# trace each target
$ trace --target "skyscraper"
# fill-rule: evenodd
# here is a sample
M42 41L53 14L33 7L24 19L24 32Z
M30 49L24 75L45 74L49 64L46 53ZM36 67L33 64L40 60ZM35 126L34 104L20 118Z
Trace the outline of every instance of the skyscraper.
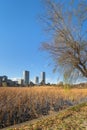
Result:
M30 72L28 71L24 71L23 73L24 85L29 85L29 76Z
M45 72L41 72L41 83L44 84L45 84Z
M38 85L39 83L39 77L37 75L35 78L35 84Z

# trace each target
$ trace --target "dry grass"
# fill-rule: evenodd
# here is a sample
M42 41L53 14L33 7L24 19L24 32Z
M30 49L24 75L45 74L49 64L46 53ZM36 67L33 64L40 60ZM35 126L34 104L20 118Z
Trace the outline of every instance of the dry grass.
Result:
M87 103L82 103L82 104L72 107L66 110L62 111L57 114L56 115L56 116L47 117L47 118L39 120L36 122L31 123L31 125L28 121L27 123L22 125L18 127L11 128L7 128L7 130L87 130Z
M19 123L36 118L40 117L42 115L47 115L51 113L53 111L58 111L67 108L67 107L72 105L75 104L87 101L87 89L73 89L67 90L55 87L39 87L23 88L19 87L21 88L0 88L0 128L2 128L10 125Z

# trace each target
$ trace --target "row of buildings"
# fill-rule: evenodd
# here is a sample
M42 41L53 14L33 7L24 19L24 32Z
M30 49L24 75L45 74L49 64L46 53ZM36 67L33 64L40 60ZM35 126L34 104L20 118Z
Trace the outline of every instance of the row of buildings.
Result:
M41 72L41 76L40 79L37 75L35 78L35 80L33 83L30 79L30 71L25 70L24 72L23 70L23 78L16 80L18 81L14 81L10 79L9 80L7 76L0 76L0 86L23 86L36 85L45 85L46 83L46 76L45 72Z
M4 75L5 76L0 76L0 86L18 86L18 81L13 81L10 79L8 79L8 77Z
M25 71L23 72L23 79L21 79L19 80L19 84L21 84L21 85L31 85L31 84L39 85L39 84L45 85L46 82L46 75L45 72L41 72L41 76L39 81L39 77L37 76L35 77L35 80L34 83L30 80L30 71ZM40 81L40 82L39 82Z

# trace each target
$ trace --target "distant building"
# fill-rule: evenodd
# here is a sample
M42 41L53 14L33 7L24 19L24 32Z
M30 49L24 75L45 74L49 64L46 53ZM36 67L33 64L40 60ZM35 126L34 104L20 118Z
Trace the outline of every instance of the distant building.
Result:
M35 84L38 85L39 83L39 77L37 75L35 78Z
M24 80L23 79L19 79L18 82L19 85L23 86L24 84Z
M3 82L7 82L8 78L8 77L4 75L3 77L2 75L2 80Z
M10 78L9 80L7 76L0 76L0 86L5 86L3 87L8 86L17 86L18 85L16 81L12 81Z
M41 72L41 84L43 84L44 85L46 81L45 80L46 77L45 72Z
M9 79L7 81L7 86L17 86L18 85L17 81L13 81Z
M28 71L24 71L23 74L24 85L29 85L29 76L30 72Z
M7 83L8 77L4 75L5 76L0 76L0 86L3 86L3 84L6 84L7 87Z

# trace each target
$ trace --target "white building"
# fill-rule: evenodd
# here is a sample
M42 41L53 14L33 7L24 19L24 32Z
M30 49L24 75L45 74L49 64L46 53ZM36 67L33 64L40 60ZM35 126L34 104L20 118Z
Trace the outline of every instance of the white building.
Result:
M19 79L18 82L18 84L23 86L24 82L24 80L23 79Z
M35 78L35 84L38 85L39 83L39 77L37 75Z

